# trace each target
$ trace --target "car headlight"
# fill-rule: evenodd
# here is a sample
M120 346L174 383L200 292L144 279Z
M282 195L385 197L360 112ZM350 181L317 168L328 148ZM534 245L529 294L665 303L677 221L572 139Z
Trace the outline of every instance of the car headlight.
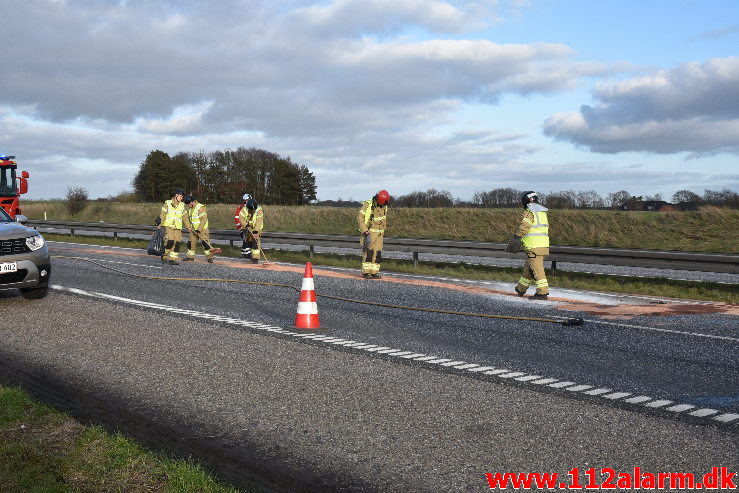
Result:
M26 243L27 247L32 251L38 250L44 246L45 242L44 238L40 235L34 235L36 236L26 237Z

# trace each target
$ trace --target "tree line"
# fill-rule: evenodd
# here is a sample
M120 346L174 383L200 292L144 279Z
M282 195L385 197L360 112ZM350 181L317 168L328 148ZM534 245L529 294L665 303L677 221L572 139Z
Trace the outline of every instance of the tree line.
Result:
M602 196L593 190L583 191L566 190L557 192L539 193L540 201L549 208L560 209L602 209L643 210L651 204L668 204L660 193L650 196L635 196L624 190ZM417 191L393 198L393 205L397 207L470 207L493 208L516 208L521 206L520 196L524 191L512 188L498 188L487 191L475 192L471 201L464 201L453 197L449 191L432 189L425 191ZM672 203L678 209L694 209L707 205L720 207L739 208L739 194L728 189L706 191L701 195L688 190L681 190L672 195Z
M274 153L260 149L239 147L235 150L215 151L210 153L200 152L181 152L171 157L161 150L153 150L146 156L132 182L135 193L140 200L146 202L159 202L171 198L174 190L180 188L195 195L199 201L206 203L229 203L240 202L244 193L250 193L258 202L274 205L304 205L316 200L317 189L314 175L307 167L293 162Z

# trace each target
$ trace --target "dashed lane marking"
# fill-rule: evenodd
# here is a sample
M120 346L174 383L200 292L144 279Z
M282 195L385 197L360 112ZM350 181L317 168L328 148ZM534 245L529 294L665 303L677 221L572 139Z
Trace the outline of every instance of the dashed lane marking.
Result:
M351 340L318 334L307 334L274 326L169 306L160 304L56 285L50 285L52 289L71 293L81 296L112 301L185 315L200 319L207 320L276 333L296 338L317 341L323 344L341 346L370 353L380 354L389 359L406 359L460 374L482 374L506 380L515 380L524 385L546 385L552 388L566 390L573 393L587 395L651 409L663 409L677 415L683 414L708 420L716 424L739 424L739 414L707 408L696 409L693 405L675 402L671 400L654 398L642 395L631 397L632 393L615 391L609 388L597 387L588 384L531 374L514 370L482 365L414 352L398 348L359 343Z

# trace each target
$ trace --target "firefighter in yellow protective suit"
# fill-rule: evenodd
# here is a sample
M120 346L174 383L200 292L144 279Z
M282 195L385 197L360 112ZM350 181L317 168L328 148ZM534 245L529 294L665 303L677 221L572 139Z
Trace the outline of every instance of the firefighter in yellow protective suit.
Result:
M391 198L389 194L386 190L381 190L371 199L363 202L362 207L358 213L357 218L360 234L361 232L360 242L363 252L361 273L365 279L381 279L380 271L381 255L385 230L387 223L387 205Z
M213 263L213 254L210 249L208 216L205 205L201 203L192 195L188 195L185 199L185 203L187 207L188 217L194 234L190 232L187 253L183 261L195 261L196 248L198 240L200 240L206 258L209 263Z
M184 191L181 189L176 189L172 199L165 201L160 213L161 222L157 229L165 226L165 251L161 258L162 262L174 265L179 264L179 251L182 240L182 232L183 224L190 233L192 230L188 215L185 211L184 196Z
M527 258L522 275L519 280L515 290L518 296L523 296L530 286L535 286L536 292L530 299L548 300L549 287L544 268L545 256L549 255L549 227L547 215L548 209L538 203L538 195L533 191L526 191L521 196L522 204L526 210L512 241L520 241L520 245L526 254Z
M240 225L246 230L244 236L244 244L242 250L242 255L246 258L250 258L252 263L258 263L261 257L261 235L263 231L264 223L263 210L254 198L249 198L246 203L246 206L242 208L239 214Z

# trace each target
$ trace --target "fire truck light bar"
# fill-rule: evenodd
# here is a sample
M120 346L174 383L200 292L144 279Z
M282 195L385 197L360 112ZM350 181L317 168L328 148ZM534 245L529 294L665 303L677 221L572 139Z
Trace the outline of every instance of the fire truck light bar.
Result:
M9 156L2 154L0 154L0 160L12 160L16 158L15 156Z

